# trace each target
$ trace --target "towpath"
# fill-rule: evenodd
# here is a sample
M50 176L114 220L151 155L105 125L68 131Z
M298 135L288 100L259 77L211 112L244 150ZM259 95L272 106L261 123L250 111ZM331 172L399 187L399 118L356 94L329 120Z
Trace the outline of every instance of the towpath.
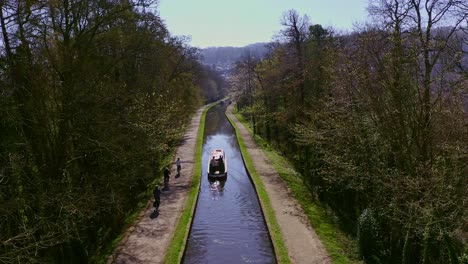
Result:
M138 218L133 225L129 229L109 259L107 263L162 263L178 222L184 209L192 181L196 141L201 115L204 109L204 107L197 111L193 117L181 144L178 148L176 153L176 157L180 157L182 164L181 177L175 178L176 168L174 164L171 168L171 176L169 184L169 191L162 191L160 209L158 215L154 214L154 208L152 207L153 199L149 200L145 208L140 214Z
M200 119L203 109L199 109L194 116L181 144L176 153L176 157L181 157L182 163L181 177L175 179L175 165L171 169L170 190L162 193L160 212L157 216L153 213L152 199L148 201L147 205L133 225L127 232L109 259L108 263L162 263L180 217L183 212L192 178L195 153L195 145ZM236 125L258 172L268 194L289 253L291 261L298 264L305 263L309 264L316 263L331 263L330 257L310 224L302 209L295 200L287 187L273 168L271 163L260 148L256 145L247 129L240 123L232 113L232 104L227 108L227 113Z
M229 105L226 113L233 121L238 129L240 135L244 140L247 150L253 161L256 170L259 174L269 198L284 239L292 263L309 264L317 263L324 264L332 262L324 246L311 226L309 221L301 207L293 197L291 192L274 169L270 161L265 155L261 149L254 141L248 130L237 119L232 113L233 109L233 105Z

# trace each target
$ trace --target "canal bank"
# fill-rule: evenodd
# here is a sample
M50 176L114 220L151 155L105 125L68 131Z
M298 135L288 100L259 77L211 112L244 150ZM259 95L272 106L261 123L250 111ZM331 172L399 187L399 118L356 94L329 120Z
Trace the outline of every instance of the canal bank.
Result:
M220 104L210 109L206 115L202 159L201 181L196 208L183 260L184 264L201 263L222 263L226 264L249 263L276 263L275 256L269 234L258 199L256 190L245 168L235 131L225 114L226 110L225 104ZM208 161L213 150L223 150L227 168L227 177L219 178L208 177Z
M203 140L198 138L200 123L205 123L201 118L205 108L201 108L194 116L188 129L183 142L177 151L177 155L183 160L182 167L182 176L174 180L175 168L171 168L172 176L170 183L170 192L162 192L160 214L154 218L152 203L152 199L148 201L146 208L142 211L134 225L129 229L108 261L110 263L177 263L184 247L184 239L174 239L179 233L184 237L185 232L179 232L181 226L187 233L190 226L190 220L186 224L182 221L186 214L190 214L191 210L186 209L187 200L191 195L195 183L192 178L196 170L201 171L200 165L196 166L196 151L202 152L196 148L197 142ZM329 258L320 241L310 227L306 218L300 214L300 208L289 193L288 189L271 167L267 168L269 163L254 142L247 130L232 114L232 106L228 106L227 114L236 126L256 169L261 178L270 199L270 205L278 222L289 256L288 262L297 263L331 263ZM168 257L168 248L171 252L173 242L178 245L173 246L173 257Z
M205 106L198 110L192 118L191 122L176 153L176 157L180 157L182 161L182 168L180 177L175 178L176 172L175 166L171 166L171 177L168 191L163 191L161 195L161 202L159 214L154 214L153 199L149 200L145 208L140 214L135 222L128 230L108 260L108 263L163 263L170 244L175 234L179 221L183 217L190 191L192 190L194 168L196 164L196 150L197 140L202 114L210 106Z
M254 170L249 173L258 175L267 194L274 216L277 222L284 241L283 241L288 253L289 258L292 263L332 263L332 262L325 248L310 224L301 207L294 198L287 186L281 179L269 160L255 142L247 129L237 119L233 114L233 104L227 108L226 114L234 125L247 153L243 153L243 155L248 155L252 161L251 168L247 166L249 170ZM262 208L269 207L264 205ZM263 212L267 215L269 212ZM269 226L270 230L273 229Z

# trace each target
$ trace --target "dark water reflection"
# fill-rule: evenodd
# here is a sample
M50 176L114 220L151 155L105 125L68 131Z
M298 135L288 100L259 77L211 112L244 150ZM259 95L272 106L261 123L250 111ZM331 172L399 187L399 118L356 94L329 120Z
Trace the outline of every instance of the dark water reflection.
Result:
M271 243L255 191L245 169L234 130L224 114L225 106L216 106L209 111L206 118L205 134L202 159L202 177L198 203L184 258L184 263L276 263ZM218 148L224 149L227 158L228 170L227 180L224 182L208 180L206 168L210 150Z

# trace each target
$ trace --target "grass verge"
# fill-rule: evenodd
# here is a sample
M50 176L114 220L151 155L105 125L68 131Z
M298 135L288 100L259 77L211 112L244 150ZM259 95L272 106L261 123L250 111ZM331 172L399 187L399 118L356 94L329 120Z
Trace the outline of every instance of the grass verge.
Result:
M250 156L247 151L244 141L240 135L237 127L228 115L226 115L229 120L233 126L236 132L236 134L245 164L254 183L258 194L263 211L266 217L266 219L276 255L277 261L282 264L291 263L289 258L287 249L284 243L283 237L272 208L270 202L270 200L263 184L256 170L251 157Z
M300 174L295 171L290 163L273 149L265 140L257 135L255 135L254 140L262 149L272 163L275 170L286 183L303 209L305 214L309 219L316 233L317 233L332 259L333 263L341 264L350 263L361 263L358 259L356 242L346 236L339 228L333 215L325 208L314 202L313 198L308 188L304 185ZM253 131L249 124L238 112L233 112L236 117L247 129L253 136Z
M217 102L207 106L203 112L201 118L197 136L195 156L194 158L195 162L193 170L192 183L184 210L180 218L174 233L174 236L171 241L164 259L164 263L171 264L176 263L180 263L185 248L185 244L189 233L191 223L197 200L201 174L201 163L203 140L206 112L219 102Z

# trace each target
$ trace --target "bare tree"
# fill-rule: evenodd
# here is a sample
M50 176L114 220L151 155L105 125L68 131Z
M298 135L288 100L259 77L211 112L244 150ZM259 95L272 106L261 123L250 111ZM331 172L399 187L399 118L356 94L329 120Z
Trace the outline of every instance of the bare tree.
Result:
M296 10L289 10L283 14L281 21L282 26L284 27L280 32L281 36L283 37L287 44L292 46L293 50L293 56L296 62L296 69L297 77L299 80L299 93L301 106L304 102L305 97L304 86L304 54L305 44L308 38L309 26L310 26L309 17L305 15L301 17Z
M414 71L418 77L415 84L419 108L417 118L419 132L416 142L420 154L418 158L424 161L431 161L431 143L433 135L433 124L434 120L433 111L434 103L440 99L435 91L435 83L440 77L434 70L440 63L441 55L446 52L449 44L458 32L462 30L468 17L468 6L465 1L451 0L385 0L383 1L372 1L369 6L369 11L375 18L383 20L384 29L392 32L391 40L393 44L392 52L393 60L393 87L396 95L401 92L403 82L402 78L405 66L409 66L408 56L412 56Z

